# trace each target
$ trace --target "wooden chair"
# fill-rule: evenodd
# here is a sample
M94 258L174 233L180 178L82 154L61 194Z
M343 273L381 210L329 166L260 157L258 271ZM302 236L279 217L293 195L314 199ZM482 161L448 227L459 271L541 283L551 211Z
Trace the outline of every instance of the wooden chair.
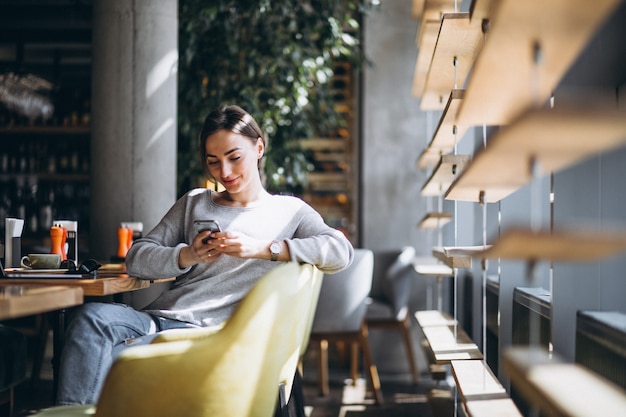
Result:
M260 280L242 301L235 312L222 328L215 330L199 329L195 337L189 337L196 329L184 329L169 335L170 341L128 348L119 355L108 375L97 405L53 407L35 415L40 417L94 415L104 417L132 417L140 416L161 417L182 416L193 417L230 416L271 417L276 408L280 382L290 383L294 375L306 328L306 320L315 283L313 269L310 265L299 266L295 263L288 263L276 267Z
M357 381L359 350L363 352L364 363L366 372L377 403L382 404L383 400L377 368L373 361L368 339L368 329L365 320L365 315L367 308L367 299L371 288L373 267L373 252L368 249L355 249L354 260L350 267L335 274L325 274L323 280L310 337L311 342L318 343L320 352L318 366L318 382L321 395L328 395L328 342L342 342L351 346L351 375L353 382Z
M415 251L413 247L408 246L398 250L374 252L374 281L365 320L370 329L378 329L399 331L402 337L406 351L413 382L417 384L419 379L419 375L410 332L411 321L409 311L409 303L412 281L417 278L413 265L413 260L415 256Z

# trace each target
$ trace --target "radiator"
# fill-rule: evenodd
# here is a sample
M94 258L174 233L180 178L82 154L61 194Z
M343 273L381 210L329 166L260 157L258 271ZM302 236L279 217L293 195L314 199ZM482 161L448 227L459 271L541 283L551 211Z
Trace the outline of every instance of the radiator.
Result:
M542 288L529 288L515 287L513 297L512 322L512 345L527 345L531 344L540 346L549 349L551 340L551 296L549 292Z
M496 372L498 372L499 366L499 324L500 320L499 313L499 282L497 277L487 277L486 292L486 342L487 362L490 368Z
M551 333L551 296L549 292L542 288L528 288L516 287L513 293L512 316L512 345L522 345L527 346L531 344L536 346L540 346L546 349L550 349ZM519 393L515 386L511 384L510 391L510 395L523 416L536 416L543 417L543 415L534 410Z
M577 315L575 353L575 361L622 387L626 390L626 314L619 312L589 311L579 311Z

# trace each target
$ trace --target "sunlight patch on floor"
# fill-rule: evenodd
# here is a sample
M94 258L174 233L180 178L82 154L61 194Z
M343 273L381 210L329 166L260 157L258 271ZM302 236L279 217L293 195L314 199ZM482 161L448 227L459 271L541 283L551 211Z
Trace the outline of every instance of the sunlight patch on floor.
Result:
M349 405L347 406L343 406L340 408L338 417L345 417L347 412L365 412L367 408L363 405Z
M376 402L372 399L366 399L367 389L367 385L365 379L359 378L353 383L352 379L345 379L342 394L342 404L373 404Z

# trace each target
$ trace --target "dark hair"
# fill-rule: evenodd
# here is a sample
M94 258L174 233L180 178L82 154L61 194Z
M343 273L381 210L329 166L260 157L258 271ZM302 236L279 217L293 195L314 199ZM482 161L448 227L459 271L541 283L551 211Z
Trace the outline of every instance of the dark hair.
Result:
M221 130L225 130L248 137L255 145L260 138L265 145L265 139L262 131L252 116L240 107L235 105L224 105L214 110L206 116L199 138L199 151L203 173L207 179L212 179L207 164L205 147L206 139L213 134Z

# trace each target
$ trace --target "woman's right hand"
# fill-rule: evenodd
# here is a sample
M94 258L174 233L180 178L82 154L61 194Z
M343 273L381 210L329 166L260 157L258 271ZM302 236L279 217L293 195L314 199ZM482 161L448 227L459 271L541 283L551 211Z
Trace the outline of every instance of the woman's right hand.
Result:
M207 231L196 234L191 245L182 248L179 254L178 266L182 269L201 263L211 263L222 255L222 253L214 250L219 246L218 240L210 238L211 232ZM202 242L206 240L206 243Z

